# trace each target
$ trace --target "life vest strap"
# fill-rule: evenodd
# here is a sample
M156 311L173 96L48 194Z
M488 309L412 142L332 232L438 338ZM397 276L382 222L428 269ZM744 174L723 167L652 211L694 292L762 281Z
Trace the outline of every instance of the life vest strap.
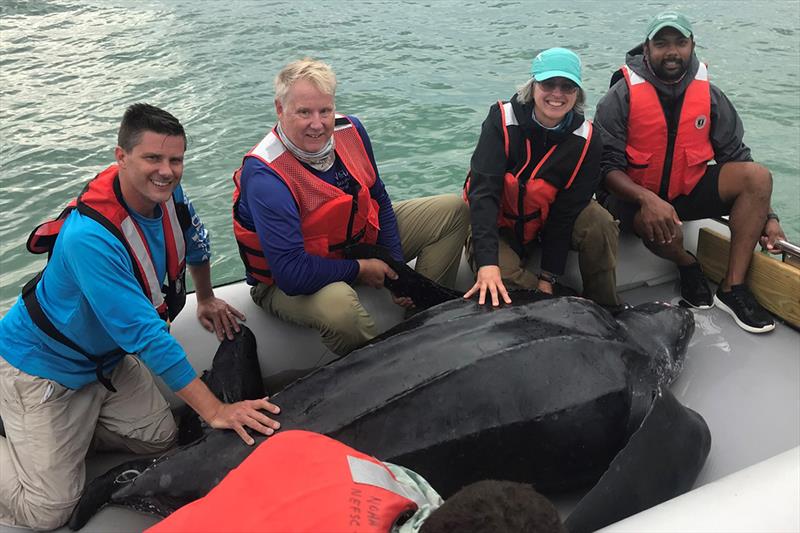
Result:
M337 251L345 248L351 245L359 243L363 238L366 233L366 226L358 232L344 241L340 243L329 245L328 249L331 252Z
M503 213L504 217L515 220L519 220L523 222L528 222L540 218L541 214L541 210L537 210L532 213L527 214L522 216L505 211Z
M35 289L42 276L44 271L41 271L33 278L26 283L22 290L23 301L32 320L43 332L58 342L81 354L97 365L95 371L98 380L105 388L112 392L117 392L109 378L103 375L102 370L102 362L112 356L120 355L126 352L120 348L118 348L101 356L96 356L89 354L79 346L60 332L52 323L42 309L37 297Z

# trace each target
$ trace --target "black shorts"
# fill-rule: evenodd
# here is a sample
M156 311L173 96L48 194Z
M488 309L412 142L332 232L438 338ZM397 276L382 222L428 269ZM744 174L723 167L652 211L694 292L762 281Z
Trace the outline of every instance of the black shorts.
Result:
M709 165L705 173L691 192L687 195L681 195L675 198L671 202L680 220L687 221L718 217L729 214L732 206L721 199L719 193L719 174L723 165ZM638 204L625 201L611 193L608 193L601 203L615 218L620 221L620 226L623 231L633 231L633 219L639 208Z

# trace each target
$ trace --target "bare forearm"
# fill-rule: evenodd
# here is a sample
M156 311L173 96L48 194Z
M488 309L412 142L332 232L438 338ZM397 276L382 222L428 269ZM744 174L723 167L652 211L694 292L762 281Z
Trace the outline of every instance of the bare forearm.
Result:
M211 271L209 262L205 262L199 265L189 265L188 269L194 283L196 294L196 298L199 300L204 300L214 296L214 294L211 282Z
M208 388L200 379L196 377L187 385L176 392L177 396L181 399L201 416L205 421L210 422L217 414L222 407L222 403Z
M265 435L270 435L280 427L280 423L269 418L262 411L278 415L280 409L265 398L250 400L245 400L230 404L223 403L215 397L205 384L198 378L196 378L187 385L175 393L203 418L214 429L232 429L249 445L253 444L254 440L247 432L246 428L250 428Z

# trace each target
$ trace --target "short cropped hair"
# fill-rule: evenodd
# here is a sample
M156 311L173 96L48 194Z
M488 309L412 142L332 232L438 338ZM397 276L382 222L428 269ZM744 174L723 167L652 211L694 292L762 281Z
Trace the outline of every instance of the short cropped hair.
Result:
M182 136L186 148L186 135L183 127L179 120L168 112L146 103L135 103L127 108L123 116L118 133L117 144L128 153L140 142L142 135L145 131L150 131L171 136Z
M520 103L525 104L533 103L533 92L536 81L534 78L530 78L527 82L518 88L517 93L517 98ZM573 108L575 112L583 115L586 98L584 90L579 87L575 104Z
M420 533L445 533L458 532L483 533L568 533L553 504L528 484L506 481L483 480L466 486L446 500L444 504L430 514L421 527Z
M321 61L308 57L288 63L277 75L274 80L275 98L284 104L288 92L292 84L299 80L307 80L314 84L321 92L328 95L335 96L335 92L337 83L335 74L329 65Z

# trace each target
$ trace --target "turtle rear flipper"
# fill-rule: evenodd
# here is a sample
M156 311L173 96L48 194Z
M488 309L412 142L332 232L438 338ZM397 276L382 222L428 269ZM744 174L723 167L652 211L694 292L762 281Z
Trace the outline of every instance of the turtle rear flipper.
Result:
M88 483L84 489L83 493L72 513L68 522L68 527L73 530L80 530L102 507L111 502L112 495L117 489L133 480L153 463L155 459L149 458L147 459L138 459L127 462L115 467Z

